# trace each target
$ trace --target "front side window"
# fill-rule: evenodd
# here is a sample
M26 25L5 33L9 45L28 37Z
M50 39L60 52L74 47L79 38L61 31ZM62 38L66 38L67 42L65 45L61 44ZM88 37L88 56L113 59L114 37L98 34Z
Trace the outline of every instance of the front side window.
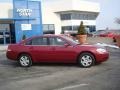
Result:
M51 45L64 45L65 43L65 41L60 38L56 37L52 38L49 38L50 44Z

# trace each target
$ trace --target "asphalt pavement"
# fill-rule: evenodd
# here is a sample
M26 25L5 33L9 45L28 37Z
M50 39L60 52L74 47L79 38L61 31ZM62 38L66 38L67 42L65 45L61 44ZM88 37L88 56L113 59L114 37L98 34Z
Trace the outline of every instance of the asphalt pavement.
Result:
M6 57L6 52L7 46L3 46L2 49L0 46L0 90L120 90L120 49L118 49L107 47L107 49L110 53L110 57L108 61L102 63L94 66L90 68L83 68L79 67L75 64L46 64L48 63L43 64L39 63L40 64L35 64L31 67L27 68L20 67L18 63L13 61L8 60ZM96 39L95 44L97 41Z

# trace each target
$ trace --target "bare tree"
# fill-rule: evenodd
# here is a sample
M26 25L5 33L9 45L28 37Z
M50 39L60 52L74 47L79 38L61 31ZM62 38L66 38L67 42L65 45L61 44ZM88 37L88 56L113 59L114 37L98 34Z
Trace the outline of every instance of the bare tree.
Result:
M118 24L120 24L120 18L116 18L115 22Z

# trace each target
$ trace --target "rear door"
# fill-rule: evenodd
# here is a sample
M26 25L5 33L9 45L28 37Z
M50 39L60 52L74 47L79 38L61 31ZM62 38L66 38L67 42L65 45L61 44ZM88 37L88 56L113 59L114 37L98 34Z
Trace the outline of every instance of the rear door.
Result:
M31 53L32 57L33 58L35 62L46 62L51 59L51 57L52 51L51 51L49 46L48 43L48 38L46 37L36 37L38 38L33 38L33 39L29 41L27 45L29 45L29 52Z

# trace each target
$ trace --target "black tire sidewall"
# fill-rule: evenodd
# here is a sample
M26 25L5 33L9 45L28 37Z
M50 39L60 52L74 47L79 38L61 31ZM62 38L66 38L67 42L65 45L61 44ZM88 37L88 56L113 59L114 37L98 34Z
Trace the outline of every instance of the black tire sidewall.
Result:
M25 67L30 67L32 65L32 61L31 57L27 54L21 54L18 60L18 61L20 65L20 66ZM20 61L20 58L23 56L25 56L29 58L29 64L27 66L23 66Z
M88 52L80 54L78 60L78 64L79 66L84 68L88 68L94 65L95 61L95 57L90 53L86 53ZM91 57L92 59L92 63L88 66L86 66L82 65L81 60L81 58L85 55L87 55Z

